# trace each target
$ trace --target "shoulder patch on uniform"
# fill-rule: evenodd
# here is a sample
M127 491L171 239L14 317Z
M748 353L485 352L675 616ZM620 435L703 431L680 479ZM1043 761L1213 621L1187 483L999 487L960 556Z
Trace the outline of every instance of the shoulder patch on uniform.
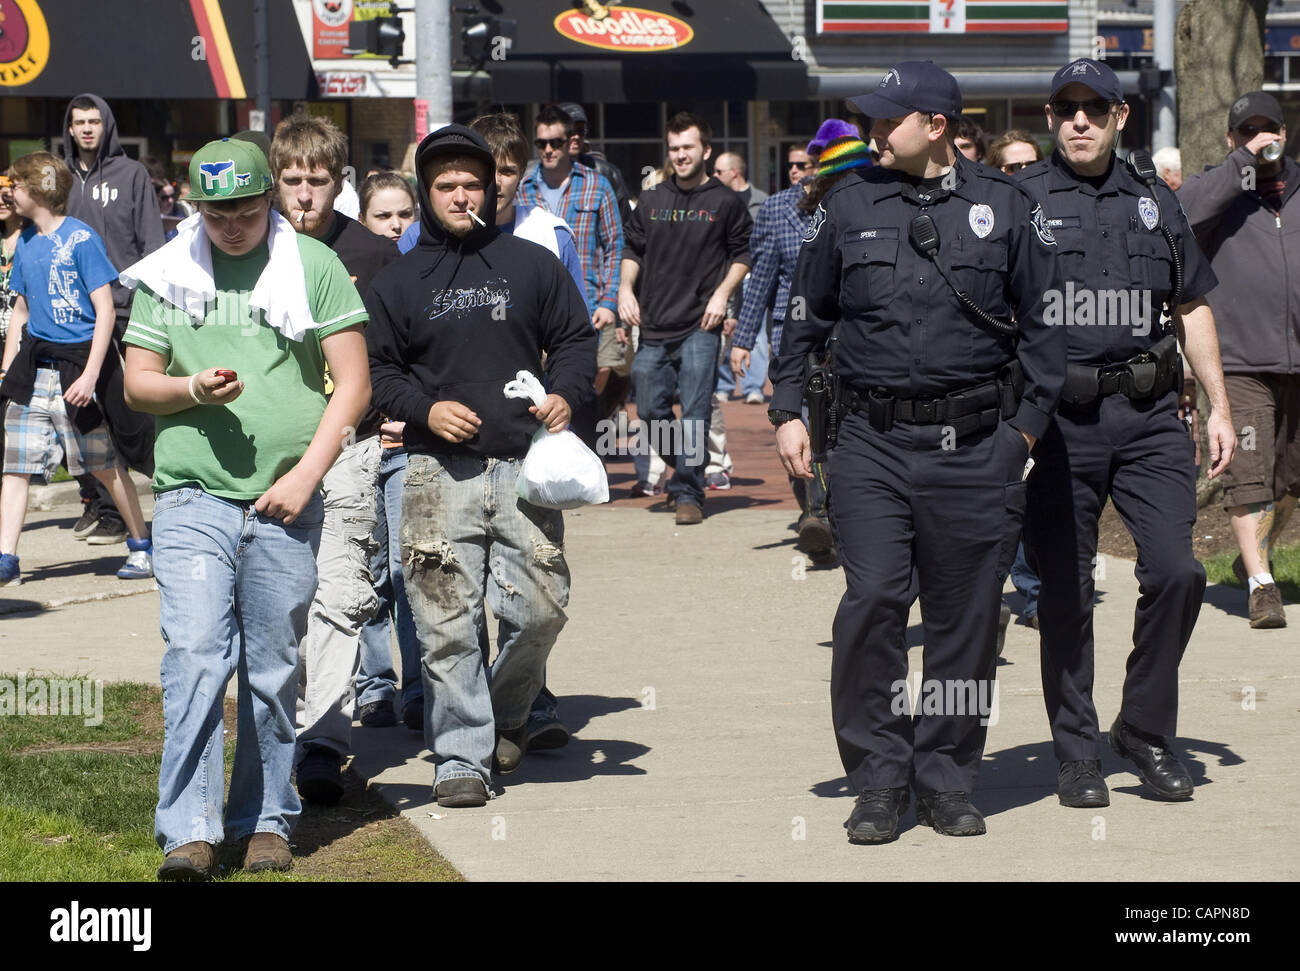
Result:
M1037 204L1031 214L1031 226L1042 243L1049 246L1056 246L1056 241L1047 223L1041 204Z
M803 242L811 242L817 237L825 221L827 215L823 205L819 203L816 209L812 215L810 223L803 237Z

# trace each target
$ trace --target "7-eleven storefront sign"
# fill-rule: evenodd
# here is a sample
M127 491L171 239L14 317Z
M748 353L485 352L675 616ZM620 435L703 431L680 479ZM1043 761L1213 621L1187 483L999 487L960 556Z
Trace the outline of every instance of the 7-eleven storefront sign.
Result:
M911 0L817 0L817 33L1060 33L1068 30L1068 0Z

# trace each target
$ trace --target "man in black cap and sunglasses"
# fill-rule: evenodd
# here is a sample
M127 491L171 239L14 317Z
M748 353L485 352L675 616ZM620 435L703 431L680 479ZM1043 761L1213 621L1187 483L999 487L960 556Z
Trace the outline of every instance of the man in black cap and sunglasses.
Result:
M1242 453L1225 474L1224 501L1241 553L1232 567L1246 589L1249 623L1252 628L1285 628L1284 604L1271 572L1271 551L1295 508L1300 491L1300 247L1287 240L1300 230L1300 203L1293 204L1300 181L1300 165L1284 154L1286 130L1280 105L1272 95L1257 90L1239 97L1230 107L1226 140L1230 151L1223 163L1187 180L1178 197L1221 283L1207 295L1219 330L1227 396L1243 442Z
M1176 729L1179 663L1195 624L1205 585L1205 571L1193 555L1192 530L1196 518L1195 451L1179 402L1183 384L1178 343L1206 389L1213 409L1209 418L1210 478L1219 475L1231 459L1236 445L1223 386L1213 315L1204 298L1216 283L1172 192L1157 177L1149 156L1120 161L1114 151L1130 114L1118 78L1106 64L1085 57L1057 71L1045 111L1057 147L1049 158L1021 170L1018 181L1040 202L1057 245L1063 289L1049 296L1048 320L1066 335L1068 367L1058 412L1034 451L1038 466L1030 480L1024 535L1028 562L1041 579L1039 610L1043 688L1058 765L1058 799L1064 807L1091 808L1109 806L1109 793L1100 767L1101 735L1093 694L1093 603L1096 579L1104 575L1097 553L1099 518L1108 496L1135 540L1140 592L1120 709L1108 733L1112 750L1135 763L1138 776L1161 800L1191 799L1193 780L1171 749ZM1173 319L1162 326L1162 307Z
M850 102L874 121L870 133L881 153L878 167L850 169L826 194L814 212L798 257L770 411L783 464L790 475L811 478L809 436L800 417L807 357L832 339L843 419L828 463L836 491L832 522L848 586L833 626L832 716L841 758L858 800L845 825L852 843L889 843L914 791L919 821L948 836L983 835L985 820L971 802L992 711L1000 594L1016 550L1032 445L1046 429L1064 376L1064 333L1043 323L1044 293L1057 285L1054 242L1031 198L1005 175L961 157L952 141L962 99L955 78L930 62L905 61L890 69L873 92ZM915 720L907 687L907 622L918 591L924 620L924 692Z

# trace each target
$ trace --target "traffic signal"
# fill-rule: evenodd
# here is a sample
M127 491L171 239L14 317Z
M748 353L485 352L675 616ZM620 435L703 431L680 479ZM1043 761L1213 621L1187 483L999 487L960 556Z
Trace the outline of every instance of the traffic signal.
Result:
M491 59L499 60L515 40L517 24L516 20L485 15L470 15L463 20L461 30L463 59L474 65L480 65ZM504 50L497 38L505 38Z
M389 16L360 21L354 20L349 26L349 46L351 50L387 57L395 67L400 62L403 51L405 37L400 16Z

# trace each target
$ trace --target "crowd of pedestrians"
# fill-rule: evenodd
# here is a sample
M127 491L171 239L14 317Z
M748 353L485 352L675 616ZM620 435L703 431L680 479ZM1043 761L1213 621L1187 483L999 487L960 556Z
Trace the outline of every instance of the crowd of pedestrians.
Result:
M633 495L659 495L679 526L702 522L708 492L731 487L721 403L736 389L747 403L764 404L768 369L786 375L787 391L768 414L778 427L800 418L790 376L836 364L835 304L823 303L829 342L785 341L794 321L806 337L807 292L837 273L840 236L819 238L831 197L839 207L875 166L897 167L903 157L895 129L828 118L809 143L785 146L782 185L770 196L750 182L746 159L734 150L715 155L708 121L683 111L666 123L666 160L632 200L620 172L591 147L581 105L542 106L530 134L514 114L490 114L431 133L416 150L414 178L379 170L351 186L346 137L328 120L295 114L268 136L250 131L204 144L180 179L154 158L128 159L105 101L83 94L67 106L64 159L38 152L16 160L0 185L0 398L5 399L0 526L0 585L22 582L17 549L32 477L50 478L61 464L82 483L84 511L72 534L91 543L127 543L121 579L157 578L161 605L165 737L156 821L162 879L203 879L214 873L218 845L239 842L247 869L288 869L289 838L303 801L337 802L354 726L420 730L434 761L434 799L446 808L485 805L494 773L512 773L530 750L564 747L571 737L546 677L570 596L562 514L516 497L518 468L538 430L590 432L632 399L648 449L638 457ZM1227 401L1261 430L1261 448L1228 471L1225 504L1242 547L1236 570L1248 588L1251 627L1286 624L1268 557L1300 494L1296 328L1248 338L1243 299L1261 273L1287 279L1290 256L1241 228L1267 218L1283 227L1300 176L1290 158L1259 166L1252 196L1240 191L1240 170L1286 133L1276 100L1256 92L1234 104L1224 165L1190 179L1177 196L1209 262L1189 257L1184 296L1195 296L1192 364L1213 374L1200 307L1213 307L1222 338ZM1070 735L1068 699L1090 688L1089 586L1041 540L1029 553L994 544L974 583L1008 571L1024 596L1023 621L1038 627L1039 567L1046 567L1044 632L1085 631L1050 698L1061 758L1080 769L1061 785L1077 805L1104 805L1094 769L1096 715L1088 707ZM989 138L951 97L927 114L952 117L949 168L979 182L1019 214L1053 169L1041 160L1053 141L1016 128ZM800 510L798 547L815 560L834 565L863 526L861 475L833 488L829 453L805 445L787 467ZM232 676L237 680L239 730L230 790L223 789L221 700ZM1054 448L1044 375L1030 355L1028 374L1044 404L1011 444ZM964 629L1010 621L972 615L947 587L955 617L930 613L959 656ZM879 756L853 735L847 693L836 717L862 789ZM525 370L546 381L544 404L504 396L502 386ZM1157 156L1164 212L1181 177L1176 152ZM152 475L156 499L150 531L128 473ZM898 568L894 601L916 598L917 573ZM1022 278L1013 314L1039 312ZM1096 518L1080 514L1081 548L1096 540ZM880 621L863 598L857 635ZM974 207L969 225L980 240L992 229ZM1059 102L1081 119L1094 109L1087 100ZM973 761L949 774L973 788ZM854 259L879 263L874 237ZM1024 234L1024 259L1048 260ZM1059 249L1047 226L1034 223L1039 241ZM937 524L935 556L955 525ZM1274 317L1297 313L1282 294ZM486 611L498 622L493 657ZM826 266L809 266L812 241ZM1195 409L1183 388L1179 416ZM880 564L855 564L879 580Z

